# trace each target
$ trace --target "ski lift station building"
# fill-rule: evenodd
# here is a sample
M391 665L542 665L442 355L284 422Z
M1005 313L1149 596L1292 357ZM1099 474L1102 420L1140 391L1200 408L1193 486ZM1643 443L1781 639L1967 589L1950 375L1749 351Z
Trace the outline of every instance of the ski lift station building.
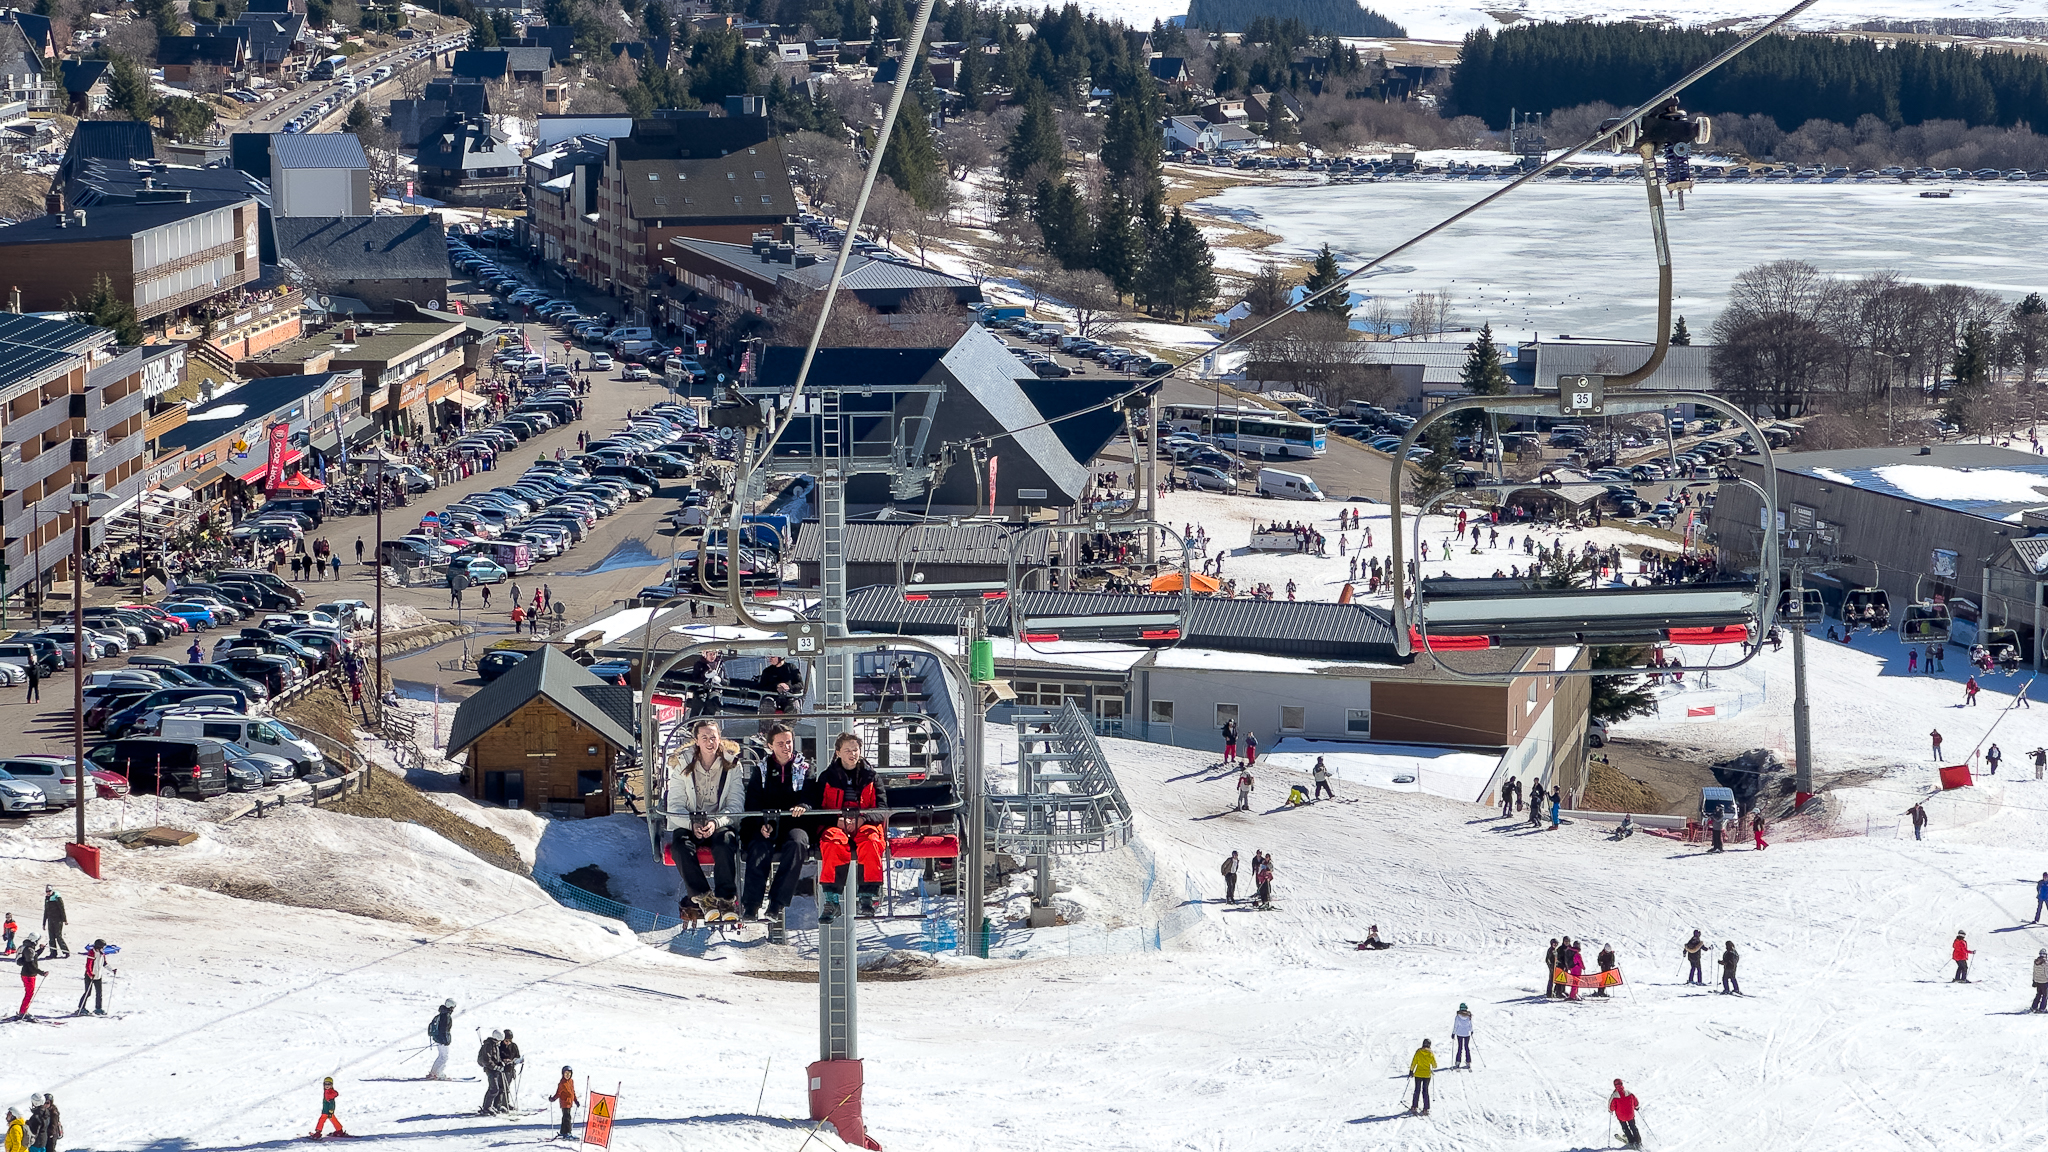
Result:
M1858 587L1882 588L1894 606L1937 598L1947 602L1955 619L1952 640L1973 644L1980 614L2019 631L2024 659L2039 668L2044 597L2048 597L2048 457L1989 445L1935 444L1777 454L1781 528L1832 528L1834 556L1849 558L1829 571L1807 575L1807 586L1820 588L1831 616L1839 613L1843 593ZM1724 483L1709 526L1726 564L1738 568L1754 562L1761 525L1761 503L1754 490ZM1759 482L1762 470L1756 456L1732 460L1738 477ZM1787 564L1801 556L1788 549Z

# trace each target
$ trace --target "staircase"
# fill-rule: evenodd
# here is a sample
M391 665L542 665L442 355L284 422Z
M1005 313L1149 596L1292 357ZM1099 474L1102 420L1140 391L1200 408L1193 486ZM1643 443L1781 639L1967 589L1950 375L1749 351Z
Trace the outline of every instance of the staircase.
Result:
M218 377L223 383L239 379L235 361L204 337L187 340L189 358L197 361L212 373L218 373Z

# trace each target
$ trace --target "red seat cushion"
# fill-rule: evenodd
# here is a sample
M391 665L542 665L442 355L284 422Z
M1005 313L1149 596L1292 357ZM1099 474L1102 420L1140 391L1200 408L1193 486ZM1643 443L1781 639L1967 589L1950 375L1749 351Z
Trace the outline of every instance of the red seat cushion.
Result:
M912 835L893 838L888 841L890 855L900 859L946 858L956 857L959 853L958 837L954 835Z

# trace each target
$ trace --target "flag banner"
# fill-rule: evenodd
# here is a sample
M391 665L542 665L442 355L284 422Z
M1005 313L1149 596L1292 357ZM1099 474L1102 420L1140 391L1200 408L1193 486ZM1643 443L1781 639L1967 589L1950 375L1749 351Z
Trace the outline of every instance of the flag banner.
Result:
M1552 980L1553 984L1584 989L1596 989L1623 985L1622 974L1619 969L1597 972L1587 972L1575 977L1564 969L1554 967Z

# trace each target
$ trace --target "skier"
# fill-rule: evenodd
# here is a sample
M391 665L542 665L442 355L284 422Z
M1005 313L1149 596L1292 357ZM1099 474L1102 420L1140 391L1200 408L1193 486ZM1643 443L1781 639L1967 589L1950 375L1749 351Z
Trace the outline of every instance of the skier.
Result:
M12 955L15 951L15 936L18 930L18 926L11 912L5 914L4 925L0 925L0 934L4 934L4 955Z
M1273 877L1273 856L1267 855L1261 858L1254 871L1258 904L1261 909L1270 908Z
M1995 776L2003 757L2002 751L1997 744L1993 742L1986 751L1985 759L1989 769L1989 775Z
M1330 773L1324 762L1323 757L1319 755L1312 773L1314 781L1314 799L1319 800L1327 794L1331 799L1335 799L1334 792L1330 784Z
M747 780L745 806L749 811L788 812L788 817L754 818L742 822L742 840L745 844L746 878L741 904L744 918L754 919L767 896L767 921L779 922L786 907L795 896L798 876L810 847L809 835L799 823L807 807L813 806L808 785L810 765L795 746L793 731L787 725L776 723L767 734L768 753ZM768 885L771 864L778 867L772 892Z
M1762 850L1768 847L1764 837L1766 829L1766 821L1760 812L1753 812L1751 826L1756 850Z
M29 1126L32 1152L57 1152L58 1141L64 1135L60 1112L52 1094L46 1093L31 1097L33 1106Z
M74 1015L85 1015L88 997L94 1000L94 1015L105 1016L102 967L106 964L105 956L107 945L104 939L95 939L85 952L84 987Z
M1225 766L1234 765L1237 758L1237 727L1234 717L1225 721L1221 733L1224 744Z
M23 940L17 960L24 993L18 1013L14 1019L27 1019L35 991L37 980L47 974L37 963L40 951L39 939L32 935Z
M1966 706L1975 706L1980 688L1973 675L1966 679L1964 688Z
M477 1061L485 1074L487 1085L485 1098L477 1114L488 1115L496 1110L503 1097L503 1082L500 1049L502 1034L498 1031L492 1031L480 1046Z
M1569 998L1575 1002L1578 998L1579 980L1584 970L1584 965L1582 953L1578 945L1575 943L1570 945L1569 966L1568 970L1571 977L1569 988Z
M835 741L834 760L820 779L821 808L844 812L835 826L827 829L820 838L820 884L826 891L820 905L822 918L828 912L836 915L841 897L833 885L839 867L858 859L861 871L857 895L857 914L874 916L874 896L881 888L883 873L882 857L885 834L880 817L858 816L858 812L887 807L887 794L872 766L865 760L859 735L845 731Z
M2044 872L2040 881L2036 882L2037 907L2033 922L2039 923L2043 908L2048 905L2048 872Z
M2043 948L2033 963L2031 976L2035 993L2029 1011L2035 1013L2048 1012L2048 948Z
M1436 1058L1431 1048L1431 1041L1425 1038L1411 1059L1410 1072L1414 1082L1413 1096L1408 1110L1411 1115L1417 1113L1419 1104L1420 1115L1428 1115L1430 1104L1430 1080L1436 1066Z
M1917 841L1922 839L1922 830L1928 823L1928 817L1921 804L1916 804L1906 812L1910 816L1914 836Z
M1933 758L1938 761L1942 758L1942 749L1943 737L1936 728L1930 732L1933 754Z
M1234 811L1244 811L1249 810L1250 798L1255 785L1251 772L1247 770L1240 773L1237 782L1238 801Z
M63 936L63 930L67 921L65 906L61 897L52 887L46 886L46 896L43 915L43 924L48 933L50 954L54 956L61 951L61 958L68 958L71 954Z
M1968 946L1964 932L1959 930L1952 944L1951 955L1957 966L1956 974L1952 982L1970 982L1968 975L1968 959L1975 951Z
M453 1039L452 1022L457 1003L451 998L446 999L429 1025L427 1033L436 1053L433 1064L425 1079L431 1080L450 1080L445 1071Z
M1720 959L1722 974L1722 994L1741 994L1737 972L1739 964L1739 954L1732 940L1725 941L1724 951Z
M1470 1041L1473 1031L1473 1017L1466 1003L1461 1003L1454 1017L1453 1034L1456 1045L1453 1068L1461 1064L1469 1070L1471 1066Z
M1603 944L1596 958L1601 974L1616 970L1616 957L1611 945ZM1591 995L1598 998L1609 998L1604 984Z
M2043 779L2044 771L2048 771L2048 747L2039 747L2027 754L2033 759L2035 779ZM2028 699L2024 693L2019 698L2023 700Z
M1391 948L1391 944L1384 942L1379 938L1377 925L1369 925L1366 939L1356 942L1356 950L1385 950Z
M9 1107L6 1114L5 1152L27 1152L26 1127L17 1109Z
M523 1070L523 1058L510 1030L506 1029L503 1033L499 1051L502 1089L497 1112L510 1114L516 1110L517 1082Z
M1703 986L1704 982L1701 967L1703 954L1706 947L1701 937L1701 930L1695 929L1690 938L1682 947L1689 966L1689 973L1684 983Z
M1613 1083L1614 1089L1607 1105L1621 1127L1625 1147L1641 1148L1641 1137L1634 1119L1639 1105L1637 1098L1626 1090L1621 1079L1616 1078Z
M1226 887L1226 903L1235 904L1234 893L1238 875L1239 863L1239 853L1235 850L1222 862L1221 871ZM2044 885L2048 885L2048 879L2044 879Z
M316 1139L323 1138L324 1129L331 1124L337 1136L347 1137L349 1134L344 1130L336 1112L337 1091L332 1077L328 1077L323 1080L322 1107L320 1116L309 1138Z
M573 1074L573 1069L569 1066L563 1066L558 1086L550 1100L558 1104L561 1110L561 1124L557 1139L568 1139L571 1135L571 1125L573 1110L580 1102L575 1089Z

